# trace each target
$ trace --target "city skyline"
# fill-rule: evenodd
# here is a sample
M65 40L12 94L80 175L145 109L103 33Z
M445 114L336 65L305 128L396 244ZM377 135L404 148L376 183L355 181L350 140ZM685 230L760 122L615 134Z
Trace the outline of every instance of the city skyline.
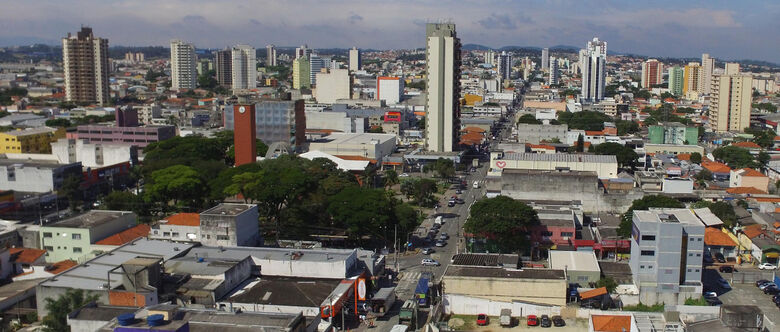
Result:
M278 3L263 1L251 4L230 1L210 2L187 2L178 0L167 2L135 1L131 3L112 1L73 0L60 2L10 3L2 5L7 9L0 14L0 46L42 43L56 45L63 32L72 31L81 25L88 25L114 45L136 46L167 45L172 38L186 40L201 48L218 48L241 43L261 47L267 44L290 45L308 44L313 48L348 48L353 47L377 49L424 47L424 39L420 36L426 22L450 21L458 25L463 44L479 44L496 48L509 45L543 47L555 45L579 45L595 36L610 42L616 52L639 54L654 57L696 57L702 53L709 53L719 59L752 59L780 63L780 45L771 42L774 31L780 30L780 23L772 19L780 13L780 4L753 2L735 4L724 1L678 5L670 1L651 4L622 3L610 1L577 2L573 1L527 2L493 0L486 2L441 1L436 3L347 1Z

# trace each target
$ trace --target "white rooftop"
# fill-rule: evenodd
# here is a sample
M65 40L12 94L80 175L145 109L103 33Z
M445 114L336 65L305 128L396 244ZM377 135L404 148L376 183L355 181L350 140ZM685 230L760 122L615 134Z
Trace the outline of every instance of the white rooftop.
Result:
M368 133L333 133L324 137L320 140L311 143L342 144L376 144L376 141L383 143L389 140L396 140L396 134Z
M370 162L367 160L345 160L324 152L315 150L304 153L298 156L306 159L313 160L317 158L325 158L335 163L339 169L347 171L363 171L367 167Z
M634 215L638 218L640 222L660 222L667 223L671 222L682 223L701 226L703 222L690 209L680 208L652 208L649 210L634 210Z
M700 208L698 209L693 209L694 213L698 216L703 224L708 227L711 226L718 226L723 224L723 222L720 218L713 214L709 208Z
M558 153L550 154L522 153L505 153L503 159L510 160L538 161L553 162L571 162L594 163L617 163L616 157L613 155L601 155L579 154Z
M567 269L574 271L601 271L595 255L592 251L569 251L549 250L550 269L563 270Z

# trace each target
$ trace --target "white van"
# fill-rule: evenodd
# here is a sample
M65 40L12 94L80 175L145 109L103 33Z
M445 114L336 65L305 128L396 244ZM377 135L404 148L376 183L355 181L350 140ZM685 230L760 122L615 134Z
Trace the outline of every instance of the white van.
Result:
M479 187L479 183L478 181L474 181L473 184L473 189L478 189Z
M443 225L445 223L442 216L437 216L435 219L434 223L436 224Z

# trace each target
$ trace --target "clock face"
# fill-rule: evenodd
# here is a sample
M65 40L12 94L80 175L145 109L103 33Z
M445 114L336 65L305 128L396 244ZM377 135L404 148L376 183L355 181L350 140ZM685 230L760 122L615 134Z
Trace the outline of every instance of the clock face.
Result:
M238 109L240 113L245 113L245 111L246 111L244 106L240 106L239 109Z

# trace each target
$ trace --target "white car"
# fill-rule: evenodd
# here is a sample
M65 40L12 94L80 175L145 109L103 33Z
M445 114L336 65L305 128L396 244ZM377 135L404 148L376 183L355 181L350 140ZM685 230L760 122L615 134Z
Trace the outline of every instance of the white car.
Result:
M759 265L758 268L762 270L773 270L777 269L777 266L774 265L769 263L763 263Z
M421 264L424 266L439 266L440 264L439 262L433 259L429 259L425 258L427 259L422 259Z
M401 177L409 177L409 174L407 173L402 173L398 176Z

